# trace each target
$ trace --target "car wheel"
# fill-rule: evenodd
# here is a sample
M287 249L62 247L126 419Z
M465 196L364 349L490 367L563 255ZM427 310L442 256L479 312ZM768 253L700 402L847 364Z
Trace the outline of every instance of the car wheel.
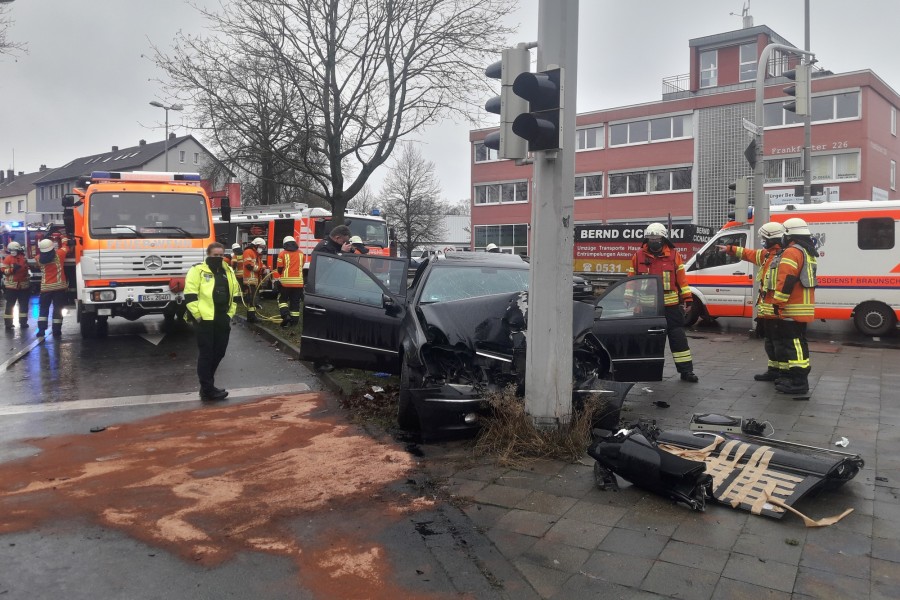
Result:
M685 316L685 326L690 327L694 326L706 312L702 303L695 298Z
M411 392L409 391L411 379L410 374L410 369L405 354L402 359L400 378L400 388L398 396L398 409L397 420L399 427L405 430L414 431L420 429L420 424L417 412L412 402Z
M882 336L893 330L896 324L896 315L889 307L879 302L866 302L857 307L854 312L854 323L858 330L865 335L876 337L877 336Z

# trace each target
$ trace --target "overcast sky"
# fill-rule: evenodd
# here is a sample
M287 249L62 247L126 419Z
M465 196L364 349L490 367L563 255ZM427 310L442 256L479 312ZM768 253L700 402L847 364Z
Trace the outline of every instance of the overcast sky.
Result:
M33 173L42 164L58 167L76 157L136 145L140 139L155 141L163 139L163 110L148 105L150 100L170 100L155 79L160 75L148 58L151 43L168 49L177 31L198 32L204 23L195 10L182 0L16 0L10 5L14 22L8 38L28 43L28 53L17 57L0 56L0 168ZM580 0L578 110L582 112L659 100L663 77L688 73L688 39L739 29L740 24L741 0ZM900 90L900 61L897 50L897 25L900 21L900 3L896 0L811 0L811 47L821 66L837 73L870 68L895 90ZM447 200L469 198L468 131L476 126L445 121L417 134L425 157L434 162ZM804 0L751 0L750 11L757 25L766 25L800 48L804 43ZM537 0L521 0L514 20L521 27L510 43L537 40ZM184 135L178 113L170 112L170 130ZM497 117L486 113L478 127L495 125ZM372 177L377 191L383 176L384 166ZM216 0L194 0L207 6Z

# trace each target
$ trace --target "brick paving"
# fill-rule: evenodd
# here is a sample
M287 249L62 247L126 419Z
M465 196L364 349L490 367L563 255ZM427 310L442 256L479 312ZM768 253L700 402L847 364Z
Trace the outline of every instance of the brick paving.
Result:
M464 460L469 444L440 444L425 450L432 475L446 478L448 492L463 500L464 512L532 588L517 587L507 595L516 598L769 598L900 598L900 351L895 344L858 345L821 340L813 342L810 398L797 399L775 392L771 383L753 381L753 374L766 370L762 343L740 331L694 329L689 335L700 384L680 382L669 357L663 382L637 384L626 399L624 419L654 418L662 429L686 429L692 413L717 412L771 421L776 432L770 437L830 448L843 436L851 442L846 450L862 454L867 466L843 488L801 501L796 508L815 518L834 515L851 506L854 512L830 528L807 528L792 514L778 520L712 504L702 514L624 483L620 492L601 492L593 484L593 460L586 456L577 464L540 460L514 470ZM661 410L651 403L664 399L671 407Z

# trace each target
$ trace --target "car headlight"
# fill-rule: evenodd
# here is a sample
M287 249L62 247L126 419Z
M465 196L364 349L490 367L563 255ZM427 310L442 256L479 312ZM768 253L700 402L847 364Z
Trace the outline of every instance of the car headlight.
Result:
M91 292L91 300L95 302L100 302L111 301L115 300L116 296L115 290L96 290Z

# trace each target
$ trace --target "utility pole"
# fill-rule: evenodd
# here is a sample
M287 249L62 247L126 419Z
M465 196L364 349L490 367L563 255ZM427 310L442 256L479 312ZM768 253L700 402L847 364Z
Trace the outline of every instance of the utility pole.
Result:
M804 204L811 203L811 97L809 97L810 109L804 117L804 145L802 157L803 173L804 181L803 185L804 193ZM808 53L810 50L810 4L809 0L804 0L805 20L805 33L804 50ZM810 65L808 71L810 80L808 84L809 88L807 92L811 91L812 66L809 53L803 59L805 63Z
M561 89L562 109L560 113L561 127L559 149L534 152L534 172L530 239L531 251L525 393L527 410L538 427L556 427L571 411L573 363L573 310L572 287L573 265L574 160L579 0L540 0L537 58L537 72L560 67L563 79Z

